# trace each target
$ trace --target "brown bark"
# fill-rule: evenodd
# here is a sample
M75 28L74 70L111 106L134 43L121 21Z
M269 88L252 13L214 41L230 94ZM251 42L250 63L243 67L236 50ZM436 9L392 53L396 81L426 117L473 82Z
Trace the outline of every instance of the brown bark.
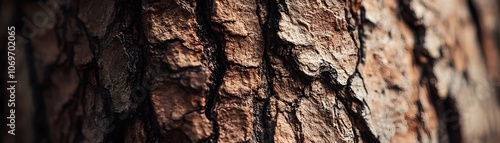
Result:
M41 3L26 1L8 4L21 7L13 10L32 21L37 12L44 11L50 19L37 28L33 38L20 31L27 23L16 18L8 23L18 26L18 39L27 39L17 46L19 99L19 135L14 138L4 135L2 141L45 142L493 142L498 140L500 111L498 98L499 80L499 36L498 3L492 0L320 0L245 0L241 1L221 0L114 0L102 1L98 0L59 2L49 0Z

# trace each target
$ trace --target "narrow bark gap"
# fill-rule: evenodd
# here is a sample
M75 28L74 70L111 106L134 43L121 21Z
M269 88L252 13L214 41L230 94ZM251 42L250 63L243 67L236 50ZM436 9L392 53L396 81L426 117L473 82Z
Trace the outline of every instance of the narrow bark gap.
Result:
M358 99L355 99L355 97L349 97L354 95L343 95L348 97L347 98L341 97L340 100L344 105L347 105L347 111L348 115L352 122L354 127L360 132L360 136L363 141L376 143L380 143L379 139L376 137L368 126L367 120L363 117L362 113L364 109L365 105L363 102ZM355 107L357 111L355 111L351 108ZM347 90L351 90L349 87ZM352 94L352 91L350 91L351 93Z
M427 88L429 99L433 106L437 117L438 117L438 126L439 124L438 137L441 142L447 142L452 140L457 141L461 141L461 133L460 128L452 131L454 132L450 132L440 129L448 129L448 126L453 126L450 124L455 122L448 122L445 120L444 113L449 110L453 111L450 106L445 106L445 102L439 96L438 91L436 86L437 80L433 70L434 65L437 59L433 58L429 55L429 51L424 47L425 41L426 31L426 27L423 22L417 17L415 13L411 8L410 4L412 0L399 0L400 15L401 15L404 22L412 29L415 40L415 43L413 49L414 60L421 69L420 84L422 84ZM457 116L457 122L459 122L459 118ZM425 130L425 125L421 127Z
M366 12L365 8L361 5L361 2L357 3L357 5L353 5L353 3L349 2L347 6L345 8L345 17L348 24L349 25L348 30L352 39L357 47L358 47L358 59L357 59L354 73L350 75L347 82L347 86L351 87L349 85L353 83L352 79L356 76L357 76L361 79L363 86L364 89L366 93L368 92L364 79L358 68L362 64L364 64L364 61L366 57L365 55L364 30L364 23L366 20ZM356 43L356 38L354 32L357 31L357 37L359 41L359 45L357 41ZM355 22L354 24L349 20L353 18ZM358 9L359 7L359 13L354 10ZM365 105L369 108L367 104Z
M253 119L252 123L253 128L253 136L256 142L272 142L272 140L268 140L269 133L269 129L268 127L269 123L268 118L268 109L271 93L268 91L273 89L269 86L271 78L270 80L269 68L266 64L266 57L268 56L266 51L266 47L264 47L263 55L262 60L262 64L265 66L261 66L261 71L264 73L260 76L266 79L266 83L265 90L266 97L263 101L258 97L253 96ZM263 36L264 43L266 43L265 32L266 29L262 19L261 12L262 12L260 4L264 3L260 0L255 0L256 6L255 15L257 16L259 25L261 29L261 33Z
M267 45L265 51L264 49L264 54L265 70L267 82L267 87L266 92L267 96L264 102L264 104L260 114L263 125L264 133L264 142L270 142L274 141L274 137L275 129L276 124L271 117L269 113L270 100L275 96L273 78L275 76L273 67L270 65L272 64L270 60L270 53L268 53L268 48Z
M481 53L484 61L486 61L488 66L488 60L490 60L487 55L486 52L490 52L484 45L483 40L484 38L483 33L483 29L481 19L480 20L481 17L478 11L476 4L473 0L467 0L467 6L475 27L477 36L476 39L478 42L481 49ZM496 42L493 42L495 47L492 48L497 48L496 52L499 52L495 55L500 55L500 50L497 49L500 48L500 31L497 26L496 28L495 26L495 31L492 39ZM498 94L500 91L500 87L499 83L497 83L492 85L496 88L494 90L497 95L497 103L499 103L500 105L500 94ZM493 78L493 82L500 82L500 79ZM496 61L492 62L498 64L500 61ZM487 67L487 69L491 68L493 67ZM500 1L496 2L500 4ZM490 75L493 73L489 73Z
M119 31L121 32L120 39L122 45L125 49L127 54L127 68L128 74L127 81L130 81L131 95L128 97L131 103L130 108L122 113L117 113L116 115L120 120L115 120L114 124L118 121L121 125L120 129L114 129L117 130L121 130L123 131L107 135L113 138L120 138L111 140L112 141L123 141L126 130L138 120L142 121L143 125L143 130L146 137L146 142L161 142L160 129L151 99L151 77L148 76L147 70L148 66L149 44L146 39L142 22L142 11L141 7L137 7L137 5L142 5L142 1L123 1L125 2L115 1L118 5L115 10L116 11L115 18L111 24L107 26L107 30L105 35L109 35L115 24L119 25ZM126 19L131 18L130 21Z
M484 38L483 35L481 23L480 18L478 12L477 8L476 10L476 6L473 1L474 0L467 0L467 5L469 12L471 15L472 20L476 30L476 35L477 35L476 39L478 42L482 52L482 57L485 57L485 51L484 47L485 49L484 44L481 40ZM486 58L485 60L487 60Z
M284 12L285 14L289 15L288 7L285 0L269 0L268 3L268 16L266 28L267 29L268 42L271 42L270 47L268 47L269 52L272 52L275 57L287 62L283 62L285 68L298 78L302 83L308 83L312 82L313 78L308 76L300 71L298 61L293 55L291 50L295 45L292 43L283 40L279 38L278 33L279 27L278 27L281 16L280 12Z
M126 1L121 3L117 7L117 12L115 21L118 21L119 25L119 30L122 34L120 38L122 46L123 46L127 55L127 70L128 74L127 81L129 81L130 90L129 101L131 103L129 109L120 113L115 113L115 117L113 123L118 126L109 134L106 137L113 141L122 142L124 139L125 131L138 120L142 118L143 121L148 121L148 119L143 117L137 116L142 113L136 111L147 111L150 107L152 110L152 106L148 106L142 102L147 102L147 101L151 86L147 83L146 70L140 70L147 68L147 61L146 57L148 44L145 35L141 21L142 9L134 5L142 5L142 1ZM154 130L148 129L150 130L159 133L158 127L152 127ZM143 124L156 125L154 122L146 122ZM150 131L145 131L148 137L152 136ZM159 137L153 135L151 139L156 139ZM132 18L127 22L127 17Z
M461 135L462 135L460 127L460 116L456 103L455 99L452 98L451 95L448 95L446 99L443 102L445 110L446 109L444 113L444 117L446 122L446 129L448 133L449 137L449 142L455 143L459 143L463 141L462 140Z
M380 141L370 129L366 120L363 116L363 111L366 106L364 102L354 96L354 93L349 84L345 86L338 83L331 76L324 74L323 77L325 83L329 84L336 94L336 98L346 107L347 114L352 124L353 133L357 136L361 137L362 141L367 142L380 143ZM359 131L359 135L357 135L356 130ZM360 142L358 141L356 136L355 140L356 142Z
M361 99L356 98L354 92L351 87L352 81L353 76L360 76L359 73L355 73L349 77L347 85L343 85L338 82L336 77L338 72L330 67L320 67L320 76L324 83L326 83L336 93L336 97L346 108L348 117L352 123L353 133L354 131L355 136L360 136L363 141L378 143L381 141L377 138L368 126L368 124L363 115L364 110L367 106L364 101L360 100ZM360 132L360 135L356 135L356 130Z
M271 48L275 46L277 35L276 36L277 30L277 11L277 7L276 1L267 1L267 12L266 19L265 23L260 25L264 39L265 48L264 49L263 59L265 66L265 71L267 83L267 87L266 92L267 96L264 102L264 106L261 111L262 126L264 130L264 138L263 142L274 142L274 138L276 123L276 121L273 121L269 112L270 101L276 94L274 91L274 84L273 79L275 76L275 72L272 66L271 58L272 54L270 52ZM260 20L261 18L260 14L257 12Z
M356 135L356 129L360 132L362 140L372 142L380 142L377 138L369 128L366 121L362 115L363 110L365 106L364 102L354 97L351 87L349 82L348 85L341 85L336 79L337 75L337 71L335 69L320 67L321 78L329 83L336 92L339 91L343 92L343 94L336 94L343 97L339 98L342 103L348 107L347 112L350 119L353 124L353 130ZM288 13L286 2L282 0L276 1L271 1L269 7L269 14L275 17L270 16L269 20L275 20L276 23L270 23L270 29L274 31L269 34L275 36L275 41L276 45L270 47L270 50L278 54L279 57L289 62L285 63L285 67L291 71L297 74L300 80L305 83L310 83L313 78L309 78L299 71L297 62L291 53L290 48L292 44L288 44L277 37L278 26L278 22L281 17L279 12L282 11L286 14ZM303 134L297 134L296 132L297 141L303 140ZM360 76L359 71L352 74ZM294 121L295 126L301 122L297 121ZM295 130L299 130L301 129L294 126ZM297 113L293 112L292 116ZM352 76L350 76L351 82L352 80ZM355 111L351 108L356 108ZM358 26L362 26L360 23Z
M416 106L418 111L417 117L416 117L421 126L424 127L426 126L426 123L424 119L423 118L423 114L425 113L425 109L424 109L420 99L419 98L416 102ZM431 137L430 131L429 131L425 129L423 129L423 130L425 134L428 138L429 140ZM420 132L419 130L415 130L417 131L418 138L422 139L421 136Z
M270 0L267 4L267 17L265 25L265 30L264 34L266 41L266 51L267 55L263 55L269 58L265 60L267 65L265 66L272 68L269 55L277 55L276 57L288 62L283 63L286 69L291 72L303 83L310 83L313 79L308 77L301 72L298 67L298 63L291 53L292 46L295 46L291 43L288 43L279 38L278 33L279 28L278 26L281 15L280 11L284 12L285 14L289 14L287 5L284 0ZM288 114L288 120L293 124L292 129L293 127L296 142L304 142L305 139L302 130L302 123L298 120L296 110L300 104L300 100L305 96L301 95L291 104L292 112ZM275 123L272 128L272 134L268 135L274 135L272 137L274 139ZM273 54L268 53L272 52Z
M296 107L294 107L292 109L291 113L289 114L290 120L294 126L293 127L294 131L295 139L297 143L304 143L305 140L304 135L302 129L302 125L301 121L297 118L297 113L296 108L299 106L297 105L301 102L299 100L295 100L298 102Z
M416 139L417 137L417 142L420 143L422 143L422 136L418 127L415 127L414 129L416 132L417 136Z
M212 123L213 128L213 132L211 136L205 139L200 142L218 142L219 134L219 127L217 119L217 113L215 110L216 104L219 97L218 91L222 85L224 76L227 70L227 58L225 54L225 42L222 33L212 28L214 27L211 17L213 10L213 0L197 0L196 3L197 3L195 11L196 15L196 20L200 26L198 30L198 36L206 42L203 46L205 47L205 51L208 56L210 60L215 61L211 64L215 65L210 79L212 82L206 95L206 106L205 113L207 117Z
M363 87L366 93L367 92L366 85L362 76L358 69L360 64L364 64L365 53L364 32L364 23L366 20L366 12L365 8L361 5L361 1L355 4L351 3L356 1L350 1L348 7L349 8L345 8L346 14L346 19L349 25L348 29L353 41L357 41L353 33L357 30L358 34L359 45L355 44L358 48L358 58L356 63L355 70L353 74L349 76L346 86L343 87L339 90L344 90L344 92L337 92L339 99L346 108L349 118L353 124L353 128L352 129L355 136L355 142L359 142L358 137L361 137L363 141L374 142L380 142L370 129L366 120L363 116L362 113L365 107L369 108L368 104L364 100L362 101L356 98L353 91L352 92L351 85L355 76L359 77L362 81ZM351 16L355 21L354 26L349 20ZM351 108L357 108L355 111ZM355 10L359 9L359 13ZM338 82L333 83L338 85ZM357 131L359 131L359 136Z
M146 134L146 143L158 142L162 142L162 140L160 132L160 126L158 122L157 117L155 113L153 105L151 102L151 100L146 100L143 105L145 107L141 109L145 112L143 114L141 120L144 121L144 130ZM152 98L151 97L149 93L148 95L148 99Z

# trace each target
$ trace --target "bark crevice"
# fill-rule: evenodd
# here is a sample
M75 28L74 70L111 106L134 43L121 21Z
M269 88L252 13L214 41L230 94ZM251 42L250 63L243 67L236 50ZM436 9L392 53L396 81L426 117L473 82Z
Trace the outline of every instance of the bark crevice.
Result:
M273 57L270 50L274 47L277 41L277 24L278 20L277 17L278 12L277 5L276 1L270 0L272 1L267 1L266 5L267 11L266 19L264 23L259 22L262 30L262 34L264 39L264 55L263 53L264 68L266 79L267 84L266 91L267 96L264 102L263 107L261 111L261 115L262 125L264 132L264 137L263 142L274 142L274 136L276 124L276 120L271 117L269 110L270 106L271 98L275 97L276 94L274 90L274 83L273 81L275 76L275 72L272 66L273 62L272 64L271 58ZM260 20L262 17L257 10L257 14Z
M208 119L212 122L213 130L212 135L206 139L202 140L202 142L217 142L219 137L219 127L217 119L217 113L215 110L217 102L219 98L219 90L223 82L223 78L227 70L227 58L225 52L225 42L224 38L220 32L213 28L217 26L213 21L211 17L213 13L213 0L196 0L197 3L195 11L196 16L196 20L199 24L198 35L204 43L205 55L210 63L207 65L214 65L213 71L210 78L212 84L209 86L209 90L206 94L206 106L205 113Z
M414 60L421 71L420 73L419 84L423 85L426 89L429 96L428 100L432 103L437 117L438 117L438 135L439 141L444 142L452 141L455 142L461 142L461 133L460 128L450 128L450 126L456 126L452 124L459 123L459 117L457 116L456 121L450 122L447 121L444 115L446 112L450 111L457 114L456 109L453 104L449 103L452 97L448 95L446 100L441 99L439 96L438 90L436 85L437 81L436 75L434 73L434 66L438 59L431 57L430 52L424 47L425 41L426 31L426 27L423 21L417 16L415 12L411 7L411 0L399 0L400 16L401 14L402 19L406 24L412 31L415 39L415 42L413 46L413 55ZM421 125L423 129L430 138L430 133L425 127L425 125ZM423 111L423 109L419 109L420 115ZM421 123L424 123L422 119Z

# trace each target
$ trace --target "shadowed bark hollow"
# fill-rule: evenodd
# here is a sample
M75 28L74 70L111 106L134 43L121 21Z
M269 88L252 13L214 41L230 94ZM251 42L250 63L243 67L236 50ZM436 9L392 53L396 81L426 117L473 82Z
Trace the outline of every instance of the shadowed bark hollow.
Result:
M18 88L19 136L2 135L5 142L277 142L371 142L492 142L500 140L500 110L497 90L500 89L499 36L498 2L493 0L239 0L86 0L64 1L49 0L45 1L5 1L1 7L17 7L6 11L13 13L3 24L17 26L19 39L17 47ZM22 28L26 23L40 21L35 18L40 11L45 13L48 20L45 24L35 26L31 37Z

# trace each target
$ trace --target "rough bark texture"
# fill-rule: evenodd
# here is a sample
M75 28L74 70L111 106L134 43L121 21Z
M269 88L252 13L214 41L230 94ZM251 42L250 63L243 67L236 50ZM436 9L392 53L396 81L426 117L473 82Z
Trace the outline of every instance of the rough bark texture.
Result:
M3 7L18 7L4 11L18 13L1 25L18 25L19 33L27 21L17 21L23 16L30 20L39 10L47 13L49 20L37 28L34 36L17 45L18 90L19 116L18 122L20 135L14 138L3 135L2 141L35 142L287 142L492 142L500 140L500 112L498 91L500 78L498 2L490 0L221 0L80 0L63 3L50 0L44 1L2 2Z

